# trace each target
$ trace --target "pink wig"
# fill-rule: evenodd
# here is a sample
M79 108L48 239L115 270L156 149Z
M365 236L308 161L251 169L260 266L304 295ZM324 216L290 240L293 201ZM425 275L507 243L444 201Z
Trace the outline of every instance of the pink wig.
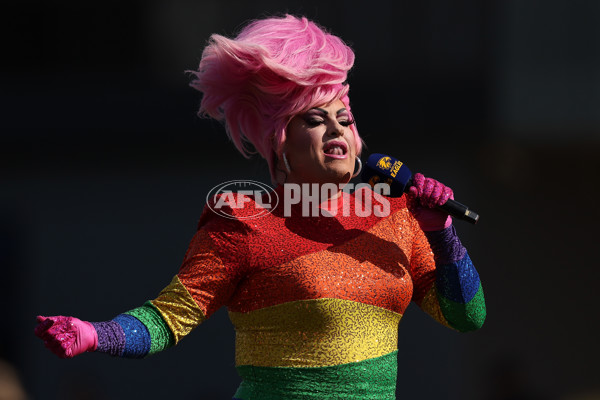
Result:
M321 27L303 17L288 16L258 20L247 25L234 40L216 34L212 35L202 55L198 71L193 71L195 78L190 85L203 93L199 115L212 117L224 123L228 135L240 152L247 158L256 151L268 162L271 177L275 182L275 168L286 138L286 127L294 116L316 106L327 104L338 99L342 101L350 112L348 93L349 87L345 82L354 61L354 53L341 39L324 31ZM362 142L354 125L351 125L357 144L357 155L361 152Z

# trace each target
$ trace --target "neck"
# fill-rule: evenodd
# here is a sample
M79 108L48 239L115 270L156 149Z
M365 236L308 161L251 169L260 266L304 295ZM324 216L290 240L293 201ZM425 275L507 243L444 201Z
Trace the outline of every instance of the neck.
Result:
M278 187L289 192L299 193L303 196L314 196L317 192L321 200L325 201L338 198L343 193L343 189L347 183L340 183L338 184L329 182L327 183L310 183L304 182L300 183L292 182L286 182L278 186Z
M277 187L281 201L291 207L295 207L301 205L312 204L312 207L316 207L328 211L339 208L344 202L343 189L345 184L324 183L320 184L316 183L303 183L299 184L289 182Z

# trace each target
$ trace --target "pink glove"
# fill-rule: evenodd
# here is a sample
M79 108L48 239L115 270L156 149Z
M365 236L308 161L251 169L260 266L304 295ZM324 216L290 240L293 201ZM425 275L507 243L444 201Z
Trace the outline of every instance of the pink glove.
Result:
M35 335L44 341L45 346L60 358L71 358L82 353L89 351L95 351L97 347L98 339L96 331L92 324L86 321L82 321L74 317L56 316L47 317L39 316L37 318L38 325L35 329Z
M413 176L413 186L411 186L407 195L409 209L418 222L423 231L437 231L442 230L448 227L452 224L452 218L446 213L434 207L444 205L448 199L454 199L452 189L433 179L424 177L422 174L418 173Z

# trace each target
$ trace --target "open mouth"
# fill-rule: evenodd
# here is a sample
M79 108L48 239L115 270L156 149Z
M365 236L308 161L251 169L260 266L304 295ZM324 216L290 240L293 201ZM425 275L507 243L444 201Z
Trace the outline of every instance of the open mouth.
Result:
M326 155L337 157L345 157L348 151L346 142L335 140L333 140L326 143L323 150Z

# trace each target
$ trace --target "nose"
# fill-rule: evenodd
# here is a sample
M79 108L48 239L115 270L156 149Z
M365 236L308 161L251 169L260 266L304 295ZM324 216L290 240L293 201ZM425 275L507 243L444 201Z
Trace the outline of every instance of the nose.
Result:
M330 134L335 137L339 137L344 135L345 129L337 120L333 120L331 128L330 126Z

